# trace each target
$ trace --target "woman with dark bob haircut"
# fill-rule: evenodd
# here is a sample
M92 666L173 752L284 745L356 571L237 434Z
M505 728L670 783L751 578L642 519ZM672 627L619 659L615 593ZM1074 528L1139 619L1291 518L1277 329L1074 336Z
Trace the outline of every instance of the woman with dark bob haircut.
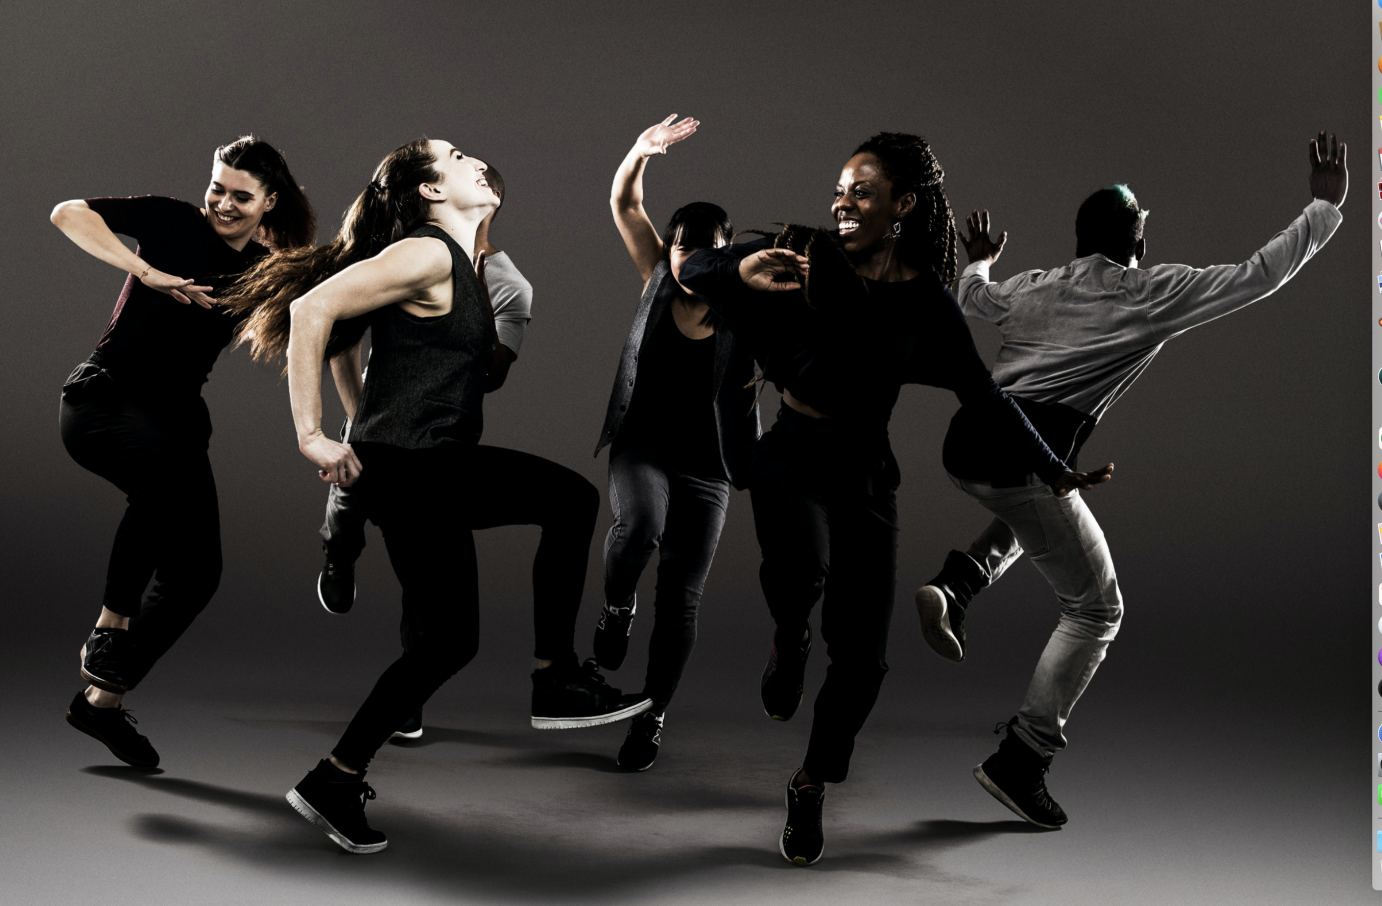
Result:
M483 428L482 399L497 357L494 315L483 281L484 257L475 255L478 228L501 202L485 181L486 164L444 141L418 138L387 155L349 210L336 240L325 246L273 256L244 277L233 304L255 309L245 329L259 358L286 355L290 398L300 450L324 481L355 488L365 513L380 529L401 590L407 641L403 654L383 672L332 751L286 795L293 808L350 853L374 853L386 848L387 838L366 821L363 804L376 796L363 775L380 746L478 651L478 576L472 525L473 488L496 478L479 471L473 456ZM646 698L627 701L592 668L578 665L572 639L579 598L538 614L539 666L532 676L534 725L557 729L597 725L633 716L649 707ZM367 327L371 334L369 373L355 405L349 445L323 434L320 384L324 360L354 353Z
M777 629L760 688L766 713L787 721L802 701L804 667L811 647L810 611L824 595L821 629L830 662L818 699L804 764L788 779L788 818L778 846L785 859L800 865L815 863L823 849L822 810L825 783L845 780L855 739L876 700L886 670L885 651L894 598L898 530L895 491L901 479L888 439L888 424L902 384L917 383L950 389L989 425L988 443L980 450L944 449L948 470L954 457L987 456L1003 461L1012 473L1036 473L1060 494L1104 480L1108 473L1073 473L1050 451L1019 409L997 386L978 354L964 318L946 285L956 276L956 228L942 184L943 172L928 144L914 134L880 133L859 146L840 172L831 212L836 229L827 231L788 225L780 234L753 243L697 252L682 268L681 283L705 297L742 339L784 396L777 421L756 448L751 492L757 533L763 557L759 578Z
M277 149L251 134L216 149L203 207L161 196L104 197L62 202L50 219L86 253L129 273L109 322L91 357L74 370L61 391L60 426L64 445L76 463L118 486L129 501L112 546L100 617L82 649L81 675L90 685L73 698L65 719L74 727L104 743L117 758L137 767L156 767L160 757L120 704L209 602L218 586L222 567L217 493L207 452L212 427L201 390L221 350L228 345L246 312L231 313L217 303L217 295L272 249L294 249L314 242L315 221L311 205ZM136 238L138 249L132 253L115 234Z
M759 431L752 358L704 302L678 282L684 262L698 249L726 246L732 235L728 215L717 205L697 201L677 209L660 239L643 207L643 173L648 159L694 133L698 123L689 117L674 123L674 115L642 132L616 173L611 192L611 206L617 226L643 282L643 290L620 361L603 428L594 453L609 445L609 496L614 519L605 544L605 601L595 636L595 654L601 666L617 670L626 655L638 581L655 549L660 554L644 691L653 707L633 720L616 760L621 769L639 771L651 767L660 748L664 714L696 642L698 607L727 512L730 485L745 488Z

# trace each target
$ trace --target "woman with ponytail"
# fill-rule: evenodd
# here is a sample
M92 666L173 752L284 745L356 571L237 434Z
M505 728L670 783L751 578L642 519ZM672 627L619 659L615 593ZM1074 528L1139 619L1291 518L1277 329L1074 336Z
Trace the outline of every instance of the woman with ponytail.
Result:
M1006 458L1014 472L1034 472L1061 494L1105 479L1108 473L1071 473L990 377L947 284L956 277L956 228L942 184L943 172L927 142L914 135L881 132L858 147L841 172L831 213L837 229L828 231L789 225L773 238L694 254L682 268L681 283L705 298L749 344L765 375L784 395L777 421L756 447L751 496L763 560L759 577L777 629L760 688L765 712L776 720L790 720L802 700L804 667L811 648L810 612L824 596L820 632L831 663L815 704L814 722L803 766L792 774L787 789L788 818L778 848L794 864L812 864L823 851L822 808L825 783L845 780L856 735L873 707L886 671L885 652L894 596L898 531L895 492L901 477L888 439L888 424L902 384L917 383L950 389L992 425L996 455Z
M236 278L273 249L293 250L313 243L316 224L311 206L277 149L250 134L216 150L203 208L173 198L154 196L92 198L62 202L50 219L86 253L129 273L109 323L90 358L75 369L61 391L60 426L65 447L78 464L116 485L129 502L113 541L99 620L82 649L81 675L90 685L74 697L66 716L71 725L105 744L116 757L135 766L154 767L160 757L120 703L187 628L216 592L222 568L217 494L208 456L211 422L199 390L246 311L229 311L217 300ZM139 247L132 253L115 234L134 236Z
M485 165L444 141L419 139L388 154L350 209L337 240L318 249L283 253L265 261L241 282L232 307L254 310L245 328L259 358L286 355L291 404L301 452L316 465L323 480L356 490L368 518L380 528L399 583L408 642L403 653L380 677L334 749L286 795L291 805L345 850L365 854L385 849L387 837L367 824L363 803L375 797L363 774L380 746L448 679L468 663L478 650L478 579L470 509L475 486L493 479L477 467L474 454L482 429L481 401L497 355L494 316L483 283L484 257L476 255L476 231L500 202L485 180ZM572 643L575 609L539 625L539 668L533 673L534 724L556 728L608 723L647 709L648 700L626 701L594 671L578 667ZM371 332L370 368L355 407L349 444L335 442L322 433L320 388L323 360L353 353L367 327Z

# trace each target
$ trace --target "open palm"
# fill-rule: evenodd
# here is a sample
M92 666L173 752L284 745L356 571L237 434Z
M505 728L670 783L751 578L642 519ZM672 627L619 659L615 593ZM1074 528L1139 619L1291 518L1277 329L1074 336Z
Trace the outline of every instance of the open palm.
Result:
M684 118L678 122L673 122L677 114L673 114L660 123L651 127L643 132L636 141L635 148L641 156L646 157L655 154L665 154L667 147L685 139L695 132L700 122L690 117Z

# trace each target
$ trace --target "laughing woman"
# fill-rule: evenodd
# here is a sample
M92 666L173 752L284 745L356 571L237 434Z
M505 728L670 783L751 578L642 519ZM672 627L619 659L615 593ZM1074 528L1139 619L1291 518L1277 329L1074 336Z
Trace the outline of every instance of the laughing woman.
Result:
M824 595L820 629L830 663L815 703L814 721L803 765L788 779L788 817L778 848L795 864L812 864L823 851L822 810L825 784L845 780L856 739L877 698L887 668L885 653L894 597L898 530L895 492L901 478L888 438L888 424L902 384L917 383L950 389L990 427L990 448L974 453L1005 462L1009 471L1034 472L1061 494L1107 478L1107 474L1070 472L993 380L977 352L965 320L946 285L955 277L956 233L939 163L927 143L913 134L881 133L862 144L842 168L831 209L835 232L790 226L773 239L699 252L683 265L681 282L704 297L749 344L765 374L784 394L778 420L756 448L751 495L762 560L759 579L777 628L760 692L768 716L787 721L801 703L805 662L811 648L810 613ZM946 446L947 468L959 452Z
M313 250L274 256L245 277L231 304L256 307L246 329L260 358L286 355L290 397L300 450L325 481L357 489L366 516L380 528L400 586L409 642L401 656L384 671L333 750L286 795L293 807L348 852L369 853L385 849L387 837L367 824L363 804L375 795L363 776L377 750L443 683L467 664L478 651L478 577L472 526L473 488L495 478L480 471L474 455L482 430L482 399L495 356L494 316L483 286L483 258L474 266L477 228L500 202L484 178L485 165L444 141L419 139L389 153L352 206L335 242ZM595 673L578 667L572 639L576 599L567 613L544 613L533 681L534 712L560 727L596 725L645 711L648 701L626 702ZM349 445L330 440L321 430L321 376L324 359L352 353L366 328L371 330L370 369L355 410Z
M290 249L312 243L316 229L312 208L278 151L266 142L249 135L216 150L203 207L160 196L90 198L59 203L50 218L83 251L130 274L93 355L75 369L61 391L60 426L65 447L78 464L113 483L129 500L111 551L100 617L82 649L81 676L91 685L75 696L65 717L71 725L105 744L115 756L134 766L155 767L160 757L120 703L183 633L216 592L222 567L217 493L207 450L212 427L200 389L243 316L225 312L214 297L273 248ZM138 249L132 253L115 234L136 238Z

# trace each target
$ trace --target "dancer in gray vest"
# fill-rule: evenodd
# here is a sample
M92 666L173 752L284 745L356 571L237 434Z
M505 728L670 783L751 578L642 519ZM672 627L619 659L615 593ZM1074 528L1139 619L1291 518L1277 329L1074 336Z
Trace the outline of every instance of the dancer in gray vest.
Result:
M660 749L665 712L696 642L698 607L727 511L730 485L745 488L759 431L752 356L701 300L677 282L682 263L696 250L725 245L733 235L727 214L719 206L697 201L677 209L660 239L643 207L643 172L649 157L690 136L699 124L688 117L674 124L674 115L642 132L616 173L610 198L615 222L645 286L621 358L595 454L609 444L609 496L614 519L605 543L605 603L597 625L594 650L600 666L613 671L623 663L636 605L635 588L654 551L659 551L654 620L644 690L654 704L633 720L616 760L621 768L638 771L651 767Z
M474 451L482 430L482 401L497 342L492 310L473 262L477 227L499 204L484 177L485 165L444 141L419 139L388 154L350 210L335 242L312 250L272 258L253 269L240 284L240 298L266 297L245 326L260 357L287 353L290 398L301 451L327 482L358 486L369 519L380 528L401 589L410 645L383 673L332 751L286 795L297 811L350 853L375 853L388 845L384 834L369 827L363 805L375 793L364 780L365 769L383 742L449 678L473 658L478 648L478 579L474 543L467 512L474 489L492 480L476 468ZM564 625L539 627L539 666L532 676L534 713L556 726L589 726L635 715L649 706L647 699L627 702L593 671L580 668ZM350 444L338 443L321 433L321 361L352 350L367 327L372 333L371 373L360 396Z
M542 531L532 568L535 631L541 633L561 626L560 635L569 635L575 627L563 628L564 621L574 621L583 594L590 548L599 508L599 493L589 481L572 470L530 453L481 444L471 454L479 475L513 476L515 480L486 482L471 489L467 510L470 529L477 530L507 525L538 525ZM486 393L499 389L517 356L531 314L532 288L507 255L489 242L490 229L499 209L495 209L482 222L476 232L476 248L485 255L485 278L498 335L494 361L486 385ZM354 566L366 543L364 507L353 488L332 485L321 533L326 561L317 583L318 599L329 612L343 614L351 609L356 593ZM363 386L359 346L332 361L333 375L347 414L354 416ZM392 736L399 740L414 740L424 735L421 711L410 715ZM503 206L505 183L492 164L486 164L486 181ZM405 650L411 643L406 615L400 633ZM540 715L534 714L535 726L547 728ZM342 438L348 438L349 422Z
M997 284L988 277L1006 242L1006 232L991 240L988 211L971 213L964 241L970 262L960 279L958 298L965 314L996 323L1003 337L993 374L1051 446L1070 466L1100 418L1143 372L1167 340L1268 296L1281 287L1327 242L1341 221L1339 210L1347 191L1346 147L1323 133L1310 142L1310 192L1314 199L1290 225L1242 264L1200 268L1171 264L1138 268L1147 251L1142 229L1147 214L1125 185L1095 191L1082 205L1076 218L1077 260L1050 271L1028 271ZM953 419L945 449L955 452L952 481L997 517L966 552L951 551L940 574L915 594L925 641L946 659L959 662L965 655L964 611L975 594L998 578L1025 550L1058 597L1062 614L1035 670L1023 704L994 755L973 770L980 785L1011 810L1036 825L1053 829L1068 819L1046 789L1044 778L1055 753L1066 746L1063 727L1117 632L1124 608L1104 534L1077 491L1060 498L1035 477L1003 469L968 408Z

